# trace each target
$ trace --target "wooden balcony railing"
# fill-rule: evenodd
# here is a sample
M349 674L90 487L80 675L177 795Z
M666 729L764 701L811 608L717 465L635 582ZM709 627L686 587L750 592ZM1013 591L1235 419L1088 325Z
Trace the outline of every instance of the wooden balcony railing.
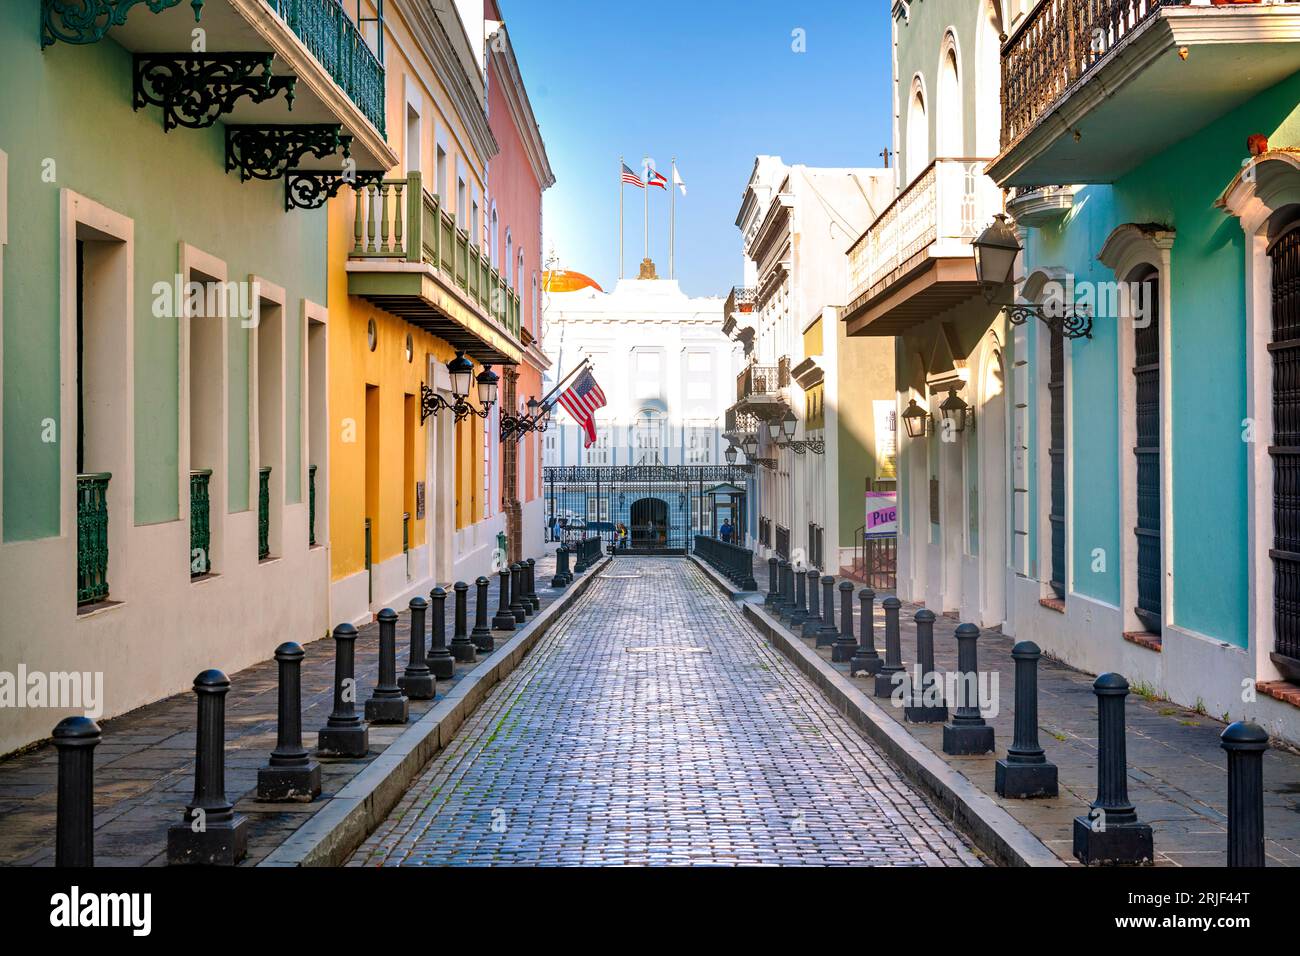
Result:
M90 604L104 600L108 595L108 517L107 494L111 473L77 474L77 592L78 604Z
M1155 16L1161 7L1186 5L1186 0L1042 0L1002 46L1002 112L1001 145L1004 149L1019 139L1060 100L1080 77L1104 60L1113 49L1140 24Z
M932 245L941 246L948 254L973 254L968 244L1001 208L1001 192L983 173L988 159L941 159L934 161L904 189L854 244L849 253L850 284L853 299L886 285L908 269L916 256Z
M385 259L427 263L440 272L447 284L457 286L479 310L491 316L517 339L521 336L520 298L464 230L457 227L454 214L442 208L440 197L424 190L420 172L410 172L407 176L364 185L355 189L354 242L350 257L354 259Z

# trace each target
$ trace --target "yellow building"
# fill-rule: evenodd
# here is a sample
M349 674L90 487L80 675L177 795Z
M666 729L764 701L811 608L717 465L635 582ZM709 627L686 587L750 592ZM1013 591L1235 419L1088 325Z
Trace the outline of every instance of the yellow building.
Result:
M472 4L441 7L412 0L387 0L380 9L362 2L361 24L384 58L387 140L404 164L393 171L357 170L355 187L342 189L329 207L328 253L330 425L328 501L332 621L366 621L381 606L399 606L438 583L472 579L490 571L505 523L500 504L499 408L456 419L445 407L424 418L424 404L457 402L446 365L460 351L473 362L476 376L488 364L498 371L521 360L518 298L489 262L485 232L487 163L498 150L484 113L484 22ZM477 394L469 395L468 406L481 410Z

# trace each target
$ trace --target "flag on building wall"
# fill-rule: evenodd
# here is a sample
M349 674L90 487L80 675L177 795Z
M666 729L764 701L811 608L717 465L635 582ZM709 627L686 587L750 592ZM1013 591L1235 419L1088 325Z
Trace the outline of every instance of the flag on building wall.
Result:
M624 163L622 166L622 183L634 185L645 189L645 183L638 174Z
M667 190L668 179L653 168L647 167L647 185L654 186Z
M576 381L559 396L558 400L584 431L584 448L590 447L596 440L596 431L594 417L595 411L606 405L606 397L589 369L585 369Z

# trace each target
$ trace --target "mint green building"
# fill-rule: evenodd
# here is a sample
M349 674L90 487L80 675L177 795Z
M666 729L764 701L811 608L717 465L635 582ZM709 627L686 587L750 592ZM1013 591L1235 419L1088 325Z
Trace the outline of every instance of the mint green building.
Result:
M326 339L327 335L325 198L346 184L397 164L383 137L384 70L360 31L334 0L209 0L100 3L98 18L47 0L16 0L0 7L0 319L0 606L0 672L103 672L102 716L111 716L185 688L207 666L233 671L266 657L284 640L308 642L328 632ZM0 726L0 754L45 736L78 702L51 701L42 709L15 709Z

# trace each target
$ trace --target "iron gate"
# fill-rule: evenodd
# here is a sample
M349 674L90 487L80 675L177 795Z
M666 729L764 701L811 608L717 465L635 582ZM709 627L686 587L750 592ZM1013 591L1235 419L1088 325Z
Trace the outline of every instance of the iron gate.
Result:
M695 534L716 535L711 499L704 493L709 487L726 482L743 488L746 476L742 468L730 466L688 466L635 465L631 466L593 466L545 467L544 474L548 527L552 540L597 534L608 544L617 544L616 528L621 524L629 530L621 546L630 552L685 553L691 546ZM739 498L740 519L735 522L738 545L747 546L744 541L744 497Z

